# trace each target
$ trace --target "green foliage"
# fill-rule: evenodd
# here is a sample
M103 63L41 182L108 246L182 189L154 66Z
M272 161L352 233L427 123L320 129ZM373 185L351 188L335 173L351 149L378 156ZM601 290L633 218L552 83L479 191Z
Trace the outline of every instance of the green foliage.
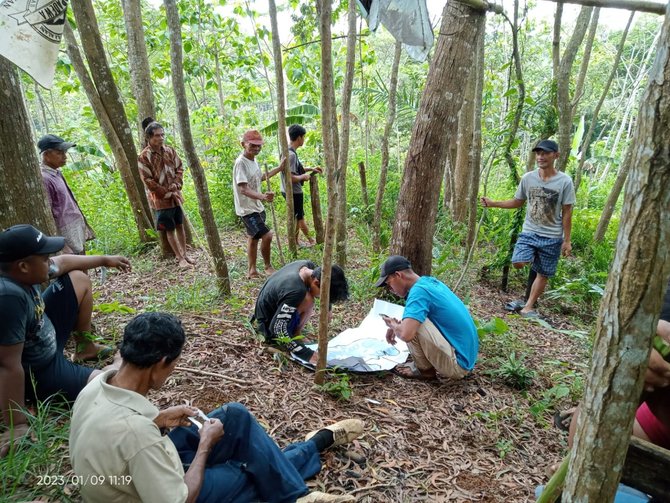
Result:
M101 303L93 305L93 310L105 314L113 313L130 314L135 314L136 310L129 306L122 304L117 301L115 301L108 303Z
M500 335L505 334L509 329L509 327L502 318L495 317L487 322L482 324L482 322L476 319L474 320L480 340L485 334L493 334Z
M327 370L327 381L320 385L315 385L315 388L320 391L328 394L340 401L346 401L350 400L353 394L353 391L351 387L349 374L345 372L338 372L336 367L331 370Z
M506 359L499 357L492 359L499 364L498 367L492 370L488 371L488 374L502 379L504 383L513 388L520 390L526 390L531 386L536 376L536 372L526 367L524 361L526 355L520 355L518 358L516 354L513 350Z

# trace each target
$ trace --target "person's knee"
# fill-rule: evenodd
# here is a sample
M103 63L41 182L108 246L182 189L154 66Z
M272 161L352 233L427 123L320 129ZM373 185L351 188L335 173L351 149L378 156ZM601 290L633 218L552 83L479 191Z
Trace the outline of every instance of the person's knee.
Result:
M89 277L85 272L79 270L75 270L68 273L71 282L80 303L86 293L90 291L92 287L92 283Z
M264 241L271 241L273 237L273 231L270 230L264 234L261 238Z
M513 267L516 269L520 269L528 265L528 262L515 262L514 264L513 262Z
M234 421L236 424L240 424L242 421L246 421L254 417L243 404L236 402L232 402L227 404L221 408L226 419L230 421Z

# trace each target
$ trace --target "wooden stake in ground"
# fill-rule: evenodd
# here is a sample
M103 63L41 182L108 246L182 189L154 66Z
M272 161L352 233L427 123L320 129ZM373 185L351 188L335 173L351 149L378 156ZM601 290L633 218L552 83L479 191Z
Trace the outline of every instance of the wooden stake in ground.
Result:
M274 207L274 201L269 202L269 203L273 221L274 232L276 237L275 241L277 245L279 253L282 266L285 265L285 261L282 248L277 219ZM269 172L267 167L267 163L264 163L264 170L266 177L266 181L268 189L268 192L272 192L272 188L270 183L270 179ZM288 161L286 164L288 165Z

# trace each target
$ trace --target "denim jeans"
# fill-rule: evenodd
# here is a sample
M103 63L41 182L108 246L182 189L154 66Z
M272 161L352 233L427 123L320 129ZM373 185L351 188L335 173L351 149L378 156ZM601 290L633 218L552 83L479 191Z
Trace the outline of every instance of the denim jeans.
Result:
M292 502L309 491L304 481L320 472L321 464L319 454L313 442L300 442L289 445L282 451L245 407L238 403L229 403L209 413L208 417L217 418L223 423L224 435L212 448L208 457L202 485L197 502L232 502L239 503L259 501L274 503ZM196 426L175 428L169 435L178 451L185 471L194 458L200 439Z

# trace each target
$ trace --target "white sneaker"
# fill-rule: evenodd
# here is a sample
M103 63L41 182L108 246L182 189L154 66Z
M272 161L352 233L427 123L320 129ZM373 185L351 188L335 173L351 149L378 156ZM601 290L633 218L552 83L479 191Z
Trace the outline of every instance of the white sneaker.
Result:
M312 431L306 435L305 440L307 441L320 431L324 429L330 430L333 434L334 442L331 447L342 445L350 442L359 437L363 433L364 427L364 422L359 419L345 419L320 429Z
M295 503L344 503L349 502L356 501L353 495L333 495L321 492L315 491L309 493L306 495L297 499Z

